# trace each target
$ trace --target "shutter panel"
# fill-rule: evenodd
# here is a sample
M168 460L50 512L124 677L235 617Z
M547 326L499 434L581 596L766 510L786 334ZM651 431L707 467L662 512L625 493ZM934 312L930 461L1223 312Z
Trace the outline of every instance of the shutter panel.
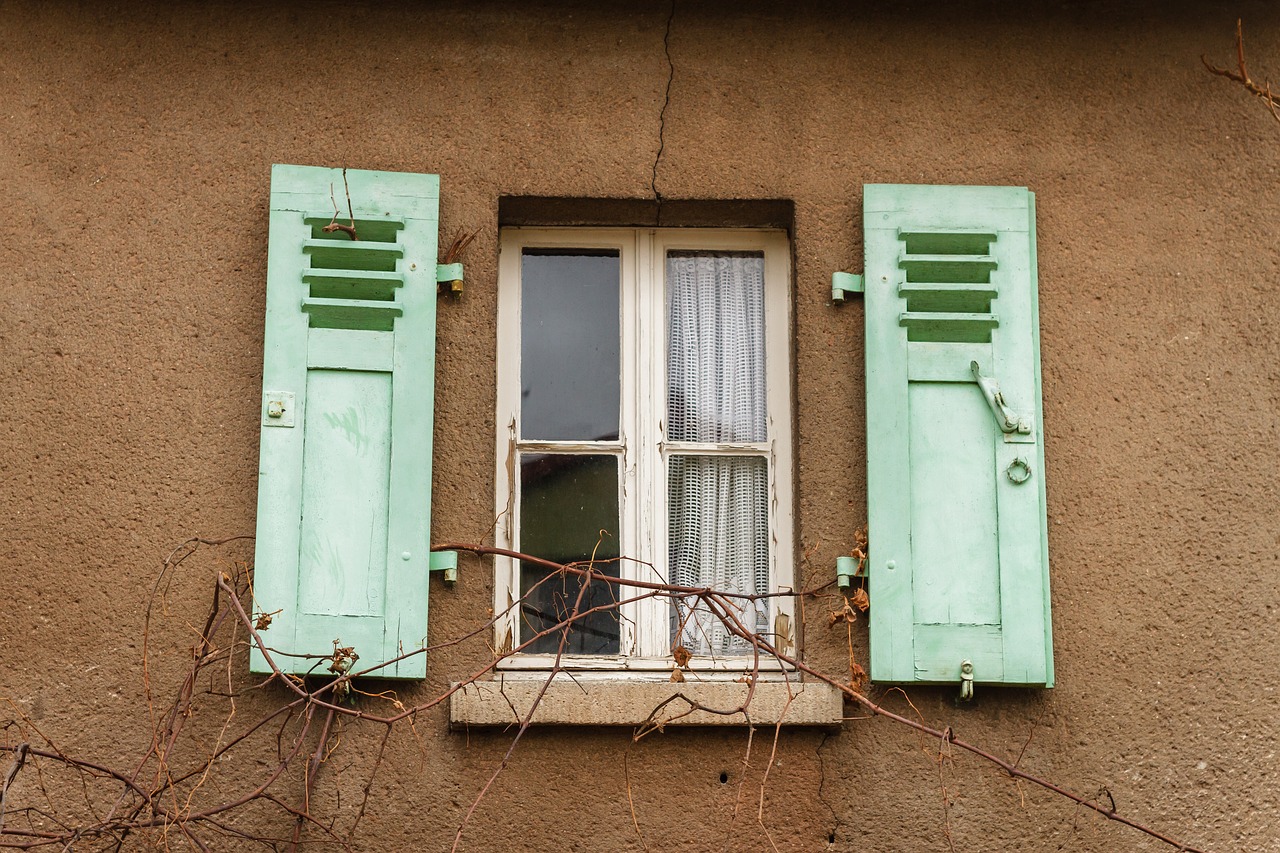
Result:
M340 231L326 234L336 198L340 223L348 223L344 172L339 169L276 165L272 174L254 603L260 612L280 611L262 636L282 671L326 675L334 645L355 647L360 670L425 645L428 588L439 176L350 170L345 173L359 241ZM380 669L380 677L424 678L424 654ZM256 648L251 651L251 671L271 671Z
M976 682L1053 686L1033 197L1025 188L867 185L864 194L869 538L872 680L892 682L959 682L962 662L971 661Z

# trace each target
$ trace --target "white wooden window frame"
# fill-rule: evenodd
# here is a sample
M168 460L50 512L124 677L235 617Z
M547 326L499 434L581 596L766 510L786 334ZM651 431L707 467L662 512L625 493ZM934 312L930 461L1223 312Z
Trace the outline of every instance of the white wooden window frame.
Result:
M667 461L675 452L708 455L758 456L769 460L770 592L789 593L794 589L790 249L784 231L725 229L643 229L504 228L500 237L497 340L496 546L518 550L518 452L611 453L621 459L619 539L622 577L660 582L667 559L668 521ZM522 254L527 247L618 251L620 260L621 400L619 440L610 442L532 441L519 439L521 292ZM667 346L665 260L668 251L760 251L764 258L767 433L765 442L712 444L666 441ZM669 598L623 604L619 656L564 656L562 669L664 673L673 667L670 645ZM511 604L519 595L519 561L499 556L495 561L495 647L505 652L520 641L518 612ZM780 650L796 651L794 598L785 595L770 599L770 623ZM689 670L739 672L758 665L752 655L690 661ZM544 670L555 664L554 654L509 655L498 666L510 670ZM760 670L780 670L776 661L761 656ZM632 595L624 586L619 598Z

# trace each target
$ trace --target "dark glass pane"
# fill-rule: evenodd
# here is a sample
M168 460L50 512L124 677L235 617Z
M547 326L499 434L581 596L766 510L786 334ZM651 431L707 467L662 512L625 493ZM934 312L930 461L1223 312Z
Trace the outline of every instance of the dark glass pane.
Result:
M521 454L521 492L519 518L520 551L561 564L597 559L596 571L616 577L619 573L619 474L617 457L609 455ZM538 565L521 562L520 641L559 625L573 612L583 581L575 576L561 576ZM565 653L610 655L619 653L619 622L615 608L576 621L564 649ZM594 580L578 607L580 612L618 600L616 585ZM554 653L560 648L561 632L556 629L524 650L533 653Z
M666 266L668 327L668 438L673 441L725 443L766 441L767 434L763 254L754 253L685 251L668 253Z
M612 440L618 438L620 401L620 258L616 251L525 249L522 257L521 304L521 438L539 440Z

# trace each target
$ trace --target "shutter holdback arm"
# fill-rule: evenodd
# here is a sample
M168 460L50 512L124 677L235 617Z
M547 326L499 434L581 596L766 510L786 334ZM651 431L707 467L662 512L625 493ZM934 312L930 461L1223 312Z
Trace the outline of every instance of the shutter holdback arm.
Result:
M981 389L994 415L1000 430L1005 433L1029 434L1031 430L1030 422L1025 416L1014 413L1006 404L997 381L991 377L983 376L977 361L972 361L970 367L973 377Z

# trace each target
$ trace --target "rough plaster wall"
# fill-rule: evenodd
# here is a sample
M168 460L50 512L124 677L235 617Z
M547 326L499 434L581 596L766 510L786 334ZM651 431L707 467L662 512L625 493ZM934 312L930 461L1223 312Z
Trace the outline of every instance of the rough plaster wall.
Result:
M1106 786L1124 811L1210 849L1272 850L1280 841L1280 775L1275 748L1280 706L1271 675L1280 650L1275 471L1280 465L1275 163L1280 130L1259 104L1198 66L1201 52L1228 60L1233 19L1243 12L1255 67L1280 75L1280 16L1256 1L1227 9L1075 3L1035 10L982 5L873 11L801 4L680 4L668 44L675 67L657 187L670 198L786 198L794 201L800 571L826 574L865 514L860 304L831 307L826 288L831 270L861 268L861 185L871 182L1023 184L1037 193L1057 689L1048 691L981 689L973 707L953 708L950 689L908 691L919 715L981 742L1088 794ZM501 195L648 197L667 75L664 4L582 4L269 4L249 6L6 4L0 7L0 171L7 203L0 246L0 380L5 410L0 467L0 690L66 749L122 763L147 743L140 663L142 604L162 558L182 538L253 532L269 163L288 162L441 173L443 230L476 229L465 297L441 304L434 537L479 540L491 525L497 198ZM1157 849L961 755L938 771L936 747L881 721L852 720L839 734L783 732L765 792L763 824L780 850L878 850L947 850L940 785L945 783L957 850ZM650 850L768 850L757 809L769 738L758 735L744 769L745 732L669 732L630 747L624 732L534 732L471 820L465 850L639 850L622 767ZM365 849L443 849L510 740L506 733L450 733L440 708L393 738L360 839ZM168 590L169 618L152 634L158 697L170 695L213 572L252 550L241 545L189 561ZM493 592L484 566L467 559L456 590L433 587L431 641L457 635L485 617ZM349 814L378 734L351 726L323 798ZM484 662L481 649L437 653L423 686L400 686L402 699L425 698ZM809 604L808 658L838 673L847 652L816 601ZM225 769L228 791L260 769L249 762ZM246 720L274 697L249 695L238 709ZM854 652L866 659L865 627L857 626Z

